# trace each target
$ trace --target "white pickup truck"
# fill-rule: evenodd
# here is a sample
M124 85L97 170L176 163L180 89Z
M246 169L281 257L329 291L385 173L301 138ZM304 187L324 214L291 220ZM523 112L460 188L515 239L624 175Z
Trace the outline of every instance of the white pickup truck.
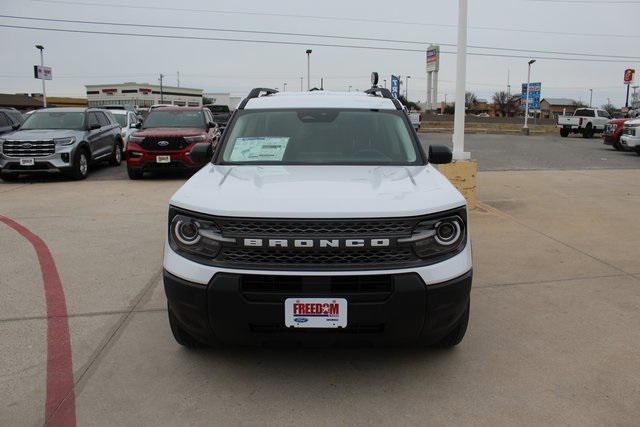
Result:
M571 133L580 133L585 138L592 138L594 134L603 132L611 117L607 111L601 109L585 108L581 108L576 110L572 116L559 116L558 119L557 125L560 129L560 133L561 137L566 137Z

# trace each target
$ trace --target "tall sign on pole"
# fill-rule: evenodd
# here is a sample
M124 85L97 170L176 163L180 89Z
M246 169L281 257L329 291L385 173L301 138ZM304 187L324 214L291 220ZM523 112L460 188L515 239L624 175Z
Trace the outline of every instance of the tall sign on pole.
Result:
M438 78L440 55L440 47L435 45L430 45L426 52L426 61L427 83L427 90L426 99L427 111L432 111L434 106L437 102L438 84Z
M627 87L626 93L626 97L625 108L628 109L629 105L629 101L630 87L634 79L635 73L635 69L626 69L624 75L624 83Z

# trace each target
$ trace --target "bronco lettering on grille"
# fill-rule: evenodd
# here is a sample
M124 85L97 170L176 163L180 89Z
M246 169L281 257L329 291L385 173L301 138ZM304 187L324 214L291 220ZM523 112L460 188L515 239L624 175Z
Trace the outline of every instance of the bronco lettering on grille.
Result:
M245 238L240 241L243 247L265 248L319 248L323 249L340 248L383 248L391 246L392 242L391 238L343 239L273 239L251 238Z

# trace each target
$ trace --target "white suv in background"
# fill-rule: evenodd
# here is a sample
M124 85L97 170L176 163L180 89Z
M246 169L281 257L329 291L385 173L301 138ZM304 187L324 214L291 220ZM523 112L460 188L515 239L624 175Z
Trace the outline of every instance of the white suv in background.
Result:
M640 155L640 119L634 119L628 121L624 123L624 128L623 133L620 139L620 143L623 147L623 148L635 151Z
M137 130L137 124L140 122L135 112L127 110L119 110L109 110L112 114L115 119L121 127L121 134L124 146L123 147L124 151L126 151L126 147L132 134Z
M236 110L213 157L210 144L197 144L191 151L192 158L212 160L176 192L170 202L164 258L164 280L171 329L177 342L188 347L226 343L257 345L282 342L330 344L352 341L383 345L417 343L451 348L462 340L468 325L472 276L472 256L465 199L433 164L451 162L451 152L446 146L433 146L425 153L405 111L389 91L375 86L366 92L332 92L280 93L271 89L254 89Z

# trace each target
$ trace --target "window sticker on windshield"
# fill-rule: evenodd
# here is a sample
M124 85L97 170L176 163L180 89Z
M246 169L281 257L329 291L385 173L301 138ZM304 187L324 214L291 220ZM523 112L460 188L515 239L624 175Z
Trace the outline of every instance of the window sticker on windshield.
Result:
M236 162L259 161L281 161L289 141L289 137L241 137L236 139L229 161Z

